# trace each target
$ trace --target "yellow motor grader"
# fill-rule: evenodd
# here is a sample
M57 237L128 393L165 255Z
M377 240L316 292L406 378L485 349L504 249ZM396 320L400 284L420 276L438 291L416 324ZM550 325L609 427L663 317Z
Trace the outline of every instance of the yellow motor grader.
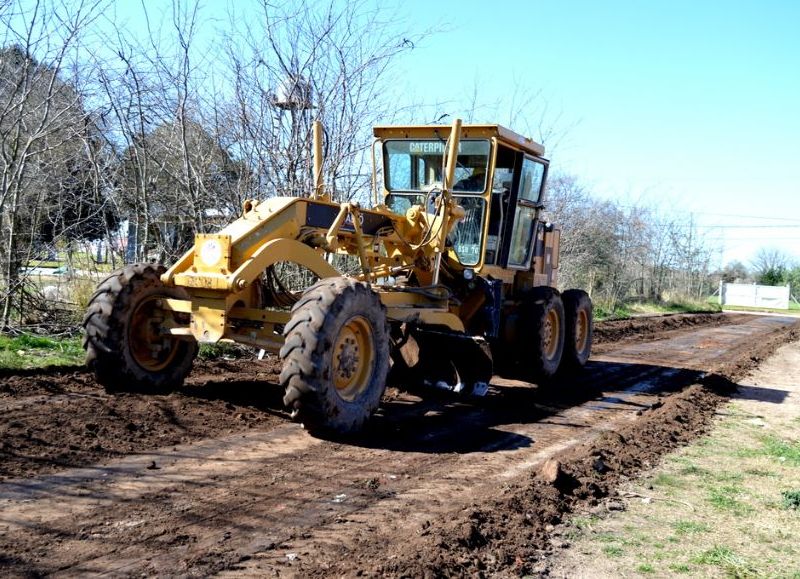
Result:
M88 365L107 389L163 390L179 386L190 371L200 343L237 342L280 354L283 363L280 379L293 416L311 430L343 433L358 430L377 408L388 379L428 382L478 394L484 392L493 373L540 383L552 379L557 372L582 367L590 355L592 336L592 303L583 290L556 291L560 229L541 218L548 165L542 145L498 125L462 125L458 119L450 126L381 126L374 128L373 167L374 208L362 208L356 203L335 203L324 191L322 173L322 128L314 123L314 190L306 197L278 197L244 202L242 216L215 234L196 234L194 247L168 269L156 264L133 264L116 271L101 282L92 297L83 324ZM279 274L295 266L312 278L307 288L292 290ZM350 260L358 273L345 275L332 265Z

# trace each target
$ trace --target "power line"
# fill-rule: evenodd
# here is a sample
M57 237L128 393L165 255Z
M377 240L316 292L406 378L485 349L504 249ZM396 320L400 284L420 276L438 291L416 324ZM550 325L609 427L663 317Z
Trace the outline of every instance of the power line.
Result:
M728 217L750 219L755 219L781 221L787 221L800 224L800 219L796 218L769 216L764 216L745 214L738 214L722 213L703 211L685 211L686 214L707 215L721 217ZM647 209L647 206L627 205L620 204L619 207L631 209Z
M783 217L765 216L760 216L741 214L735 214L719 213L699 211L690 211L690 213L701 215L707 215L723 217L730 217L752 219L772 220L781 221L788 221L798 223L800 223L800 219Z
M705 237L704 239L708 241L762 241L785 240L800 240L800 237L775 237L753 236L748 237Z
M660 221L654 223L656 226L670 228L714 229L796 229L800 228L800 223L791 225L739 225L717 224L681 223L672 223Z
M686 226L709 229L759 229L763 228L784 229L800 228L800 224L794 225L713 225L693 224L695 225L687 224L681 224L677 226L683 227Z

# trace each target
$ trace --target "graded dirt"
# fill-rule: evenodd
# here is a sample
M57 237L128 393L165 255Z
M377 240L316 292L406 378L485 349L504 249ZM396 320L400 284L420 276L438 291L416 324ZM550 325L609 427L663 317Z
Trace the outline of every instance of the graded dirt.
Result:
M692 316L658 318L659 331L639 319L608 337L598 323L599 354L583 376L561 380L560 387L546 390L498 378L485 400L464 400L449 394L388 391L379 414L360 438L335 441L315 440L290 421L281 407L275 360L200 362L183 390L164 396L103 393L82 369L8 375L0 378L0 403L3 407L0 498L0 568L6 574L224 574L444 576L458 574L521 574L533 572L552 548L550 530L567 512L600 503L618 482L653 464L662 453L702 432L730 382L793 335L795 319L711 315L699 324Z

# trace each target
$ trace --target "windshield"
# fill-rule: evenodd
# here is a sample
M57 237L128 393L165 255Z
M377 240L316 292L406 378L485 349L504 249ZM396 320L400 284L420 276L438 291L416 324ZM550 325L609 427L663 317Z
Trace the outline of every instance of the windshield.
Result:
M443 140L428 139L430 140L389 140L384 143L384 172L386 189L390 191L427 191L431 186L443 183L443 159L447 143ZM489 140L466 140L460 140L453 191L479 193L485 191L490 148Z
M482 197L470 196L458 196L457 201L465 211L465 217L454 228L449 234L448 239L460 263L469 267L477 265L480 261L485 202Z

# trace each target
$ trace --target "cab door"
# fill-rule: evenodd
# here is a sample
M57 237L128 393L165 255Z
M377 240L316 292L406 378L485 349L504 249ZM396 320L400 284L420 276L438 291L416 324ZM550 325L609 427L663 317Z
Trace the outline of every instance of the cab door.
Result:
M534 253L533 242L538 222L539 212L542 208L543 188L546 181L547 163L544 159L539 159L526 155L522 155L522 161L518 165L509 202L510 209L513 208L513 219L506 219L503 249L503 265L508 268L520 270L529 270Z

